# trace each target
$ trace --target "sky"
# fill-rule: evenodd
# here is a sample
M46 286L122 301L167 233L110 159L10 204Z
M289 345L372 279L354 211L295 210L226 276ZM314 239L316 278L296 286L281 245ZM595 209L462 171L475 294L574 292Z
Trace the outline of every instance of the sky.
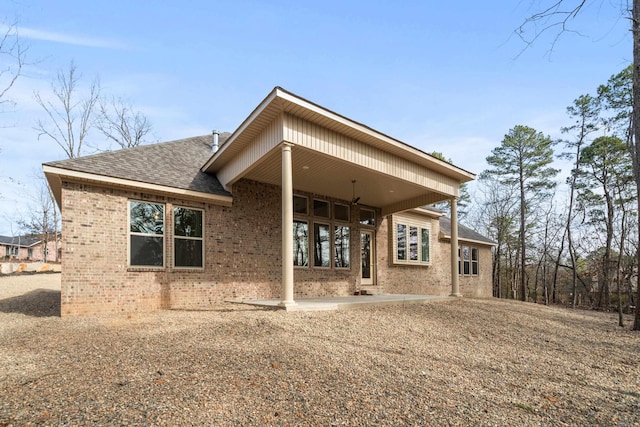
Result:
M28 47L28 64L8 95L16 104L13 109L0 111L0 235L14 235L16 221L27 216L35 194L42 163L66 158L63 149L34 130L37 120L45 118L43 109L35 102L34 93L51 100L51 81L73 61L82 76L80 91L86 91L93 80L98 78L104 95L123 98L148 117L153 127L153 140L164 141L211 133L213 129L232 132L276 85L313 102L427 152L440 151L456 165L478 174L488 167L485 160L512 127L525 124L554 138L562 137L560 128L571 124L565 109L580 95L590 93L632 62L632 39L619 0L591 0L557 41L555 29L543 35L528 47L514 32L527 17L549 5L553 0L483 1L316 1L222 0L195 1L67 0L60 2L28 0L5 0L0 3L0 23L15 24L22 42ZM89 136L90 145L106 147L104 138L96 133ZM9 64L0 57L0 70Z

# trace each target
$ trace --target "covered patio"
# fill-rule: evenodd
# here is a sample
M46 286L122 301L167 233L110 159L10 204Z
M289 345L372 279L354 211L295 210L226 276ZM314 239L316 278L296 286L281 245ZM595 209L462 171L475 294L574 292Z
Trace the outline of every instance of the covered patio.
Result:
M294 223L293 200L296 191L345 201L377 209L380 216L384 217L437 202L448 201L451 207L451 252L449 257L451 284L451 296L461 296L458 281L458 247L457 202L460 184L474 179L473 174L284 90L277 86L228 139L218 148L214 142L214 154L202 168L204 172L215 174L225 189L232 192L234 184L244 179L273 185L281 188L282 264L281 294L277 303L289 311L305 299L294 299L293 227ZM386 298L396 297L409 301L409 296L393 295ZM344 304L351 304L351 297L346 297ZM360 301L363 297L356 297L352 301Z

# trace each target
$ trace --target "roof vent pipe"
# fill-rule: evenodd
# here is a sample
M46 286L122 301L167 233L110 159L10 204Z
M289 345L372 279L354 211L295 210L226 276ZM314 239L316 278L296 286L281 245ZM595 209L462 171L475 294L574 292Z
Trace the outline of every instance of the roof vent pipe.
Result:
M219 133L217 130L213 130L212 133L213 140L212 149L213 153L217 152L219 148Z

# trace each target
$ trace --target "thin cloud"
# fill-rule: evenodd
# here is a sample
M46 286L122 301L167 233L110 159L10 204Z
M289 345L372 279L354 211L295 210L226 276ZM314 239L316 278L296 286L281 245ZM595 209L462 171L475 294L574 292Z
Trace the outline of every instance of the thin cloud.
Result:
M17 32L18 36L27 39L46 41L56 43L67 44L88 47L111 49L127 50L131 48L120 41L110 39L89 37L43 30L24 27L11 28L5 25L0 24L0 31L4 33L8 32L14 34Z

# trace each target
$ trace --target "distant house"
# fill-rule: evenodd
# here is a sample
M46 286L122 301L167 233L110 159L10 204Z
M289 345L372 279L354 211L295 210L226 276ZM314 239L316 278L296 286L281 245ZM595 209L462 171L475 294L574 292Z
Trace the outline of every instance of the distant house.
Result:
M406 293L486 297L492 296L490 240L424 206L450 200L454 220L460 184L474 179L471 173L284 90L277 86L231 134L219 133L44 164L43 169L63 215L62 316L101 312L125 312L169 308L206 309L225 299L279 298L283 308L292 307L298 298L376 293Z
M49 242L46 250L42 239L31 236L0 236L0 259L14 261L44 261L46 252L48 261L53 261L57 259L55 255L55 247L54 242Z

